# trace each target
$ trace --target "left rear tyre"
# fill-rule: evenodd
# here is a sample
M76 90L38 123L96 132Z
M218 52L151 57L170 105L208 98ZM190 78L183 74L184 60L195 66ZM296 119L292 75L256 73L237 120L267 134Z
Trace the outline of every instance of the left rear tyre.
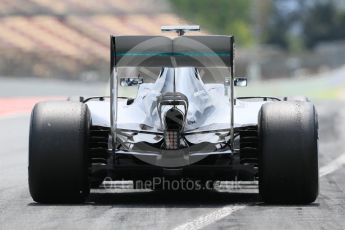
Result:
M88 136L90 124L90 113L86 105L80 102L62 101L46 102L36 104L32 112L31 117L29 144L29 165L28 169L29 179L29 187L30 193L34 201L41 203L76 203L83 202L90 192L88 177L88 158L87 154Z

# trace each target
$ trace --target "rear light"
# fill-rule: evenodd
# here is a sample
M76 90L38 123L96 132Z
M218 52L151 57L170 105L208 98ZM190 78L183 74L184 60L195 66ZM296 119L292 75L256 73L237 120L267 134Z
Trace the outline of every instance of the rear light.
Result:
M164 133L165 139L165 143L166 149L171 150L175 150L179 148L180 144L180 132L177 130L166 130Z

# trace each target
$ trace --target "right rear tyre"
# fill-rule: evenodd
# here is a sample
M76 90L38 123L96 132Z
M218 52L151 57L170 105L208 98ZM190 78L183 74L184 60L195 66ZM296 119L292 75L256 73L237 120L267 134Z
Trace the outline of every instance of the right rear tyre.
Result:
M317 116L315 108L312 103L299 101L289 101L287 102L280 102L268 103L263 105L259 114L259 137L260 141L259 166L259 192L264 202L271 203L286 203L305 204L313 202L317 198L318 192L318 127Z

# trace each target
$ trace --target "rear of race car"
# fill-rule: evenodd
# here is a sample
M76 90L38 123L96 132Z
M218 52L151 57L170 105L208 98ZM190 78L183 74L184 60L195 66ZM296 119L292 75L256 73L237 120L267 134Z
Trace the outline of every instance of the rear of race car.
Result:
M140 184L146 181L189 181L196 182L203 188L211 188L215 181L259 181L260 194L265 202L282 203L309 203L314 201L318 194L318 165L317 158L318 128L317 113L313 104L307 99L263 97L234 98L234 86L246 86L246 80L241 78L234 79L234 38L230 36L182 36L188 28L176 28L170 27L166 30L176 30L181 36L172 39L160 36L111 36L111 70L110 97L83 97L60 102L38 103L33 110L31 119L29 147L29 181L30 193L35 201L45 203L81 202L86 199L91 188L97 188L105 179L118 180L131 180ZM150 72L148 68L160 68L159 74L154 75L155 83L148 83L140 76L121 77L121 69L126 67L144 68L146 73ZM122 97L119 93L119 87L139 87L136 97ZM152 189L163 188L158 183L156 187L149 183ZM202 69L208 70L202 77ZM216 80L211 84L208 80Z

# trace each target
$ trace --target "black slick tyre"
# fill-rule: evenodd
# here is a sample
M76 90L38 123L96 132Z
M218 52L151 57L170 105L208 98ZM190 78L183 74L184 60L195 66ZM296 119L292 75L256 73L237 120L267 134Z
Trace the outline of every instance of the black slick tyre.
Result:
M284 203L305 204L314 202L318 195L318 127L317 114L314 106L311 102L295 101L288 101L284 102L276 102L264 104L261 109L259 115L259 143L260 147L259 156L259 192L264 202L271 203Z
M41 203L76 203L83 202L89 194L88 167L88 156L87 152L88 146L88 136L90 124L90 113L86 105L80 102L62 101L57 101L53 102L44 102L36 104L32 112L31 117L29 144L29 165L28 169L29 179L29 187L30 193L34 201Z

